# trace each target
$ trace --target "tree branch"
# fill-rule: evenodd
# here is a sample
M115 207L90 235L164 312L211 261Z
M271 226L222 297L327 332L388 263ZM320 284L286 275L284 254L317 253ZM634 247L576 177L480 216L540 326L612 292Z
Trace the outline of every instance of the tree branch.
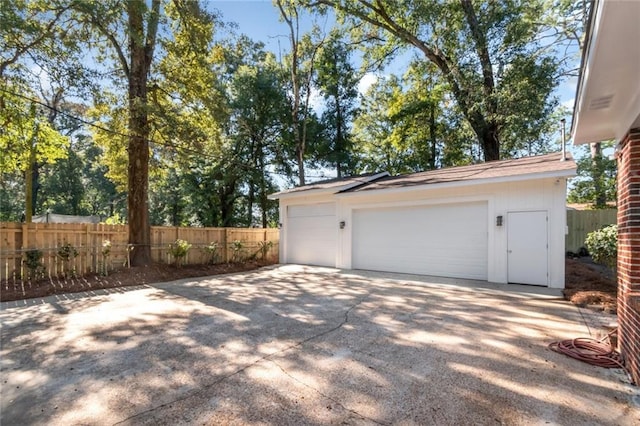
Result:
M145 64L147 71L150 68L153 57L153 52L155 47L160 15L160 8L161 0L153 0L147 26L147 33L146 37L144 50L145 54Z
M29 43L21 47L17 48L15 52L12 57L0 63L0 77L3 76L6 69L9 66L15 63L20 57L22 55L43 41L46 37L50 36L55 25L58 21L64 12L66 12L70 7L69 5L58 10L51 21L48 24L43 32L37 37Z
M114 34L109 31L102 23L99 19L92 14L89 15L91 24L95 26L109 41L115 50L123 71L127 79L130 77L130 71L127 59L124 53L120 44Z
M495 85L493 74L492 65L487 46L487 39L480 26L472 4L470 0L461 0L461 5L463 10L473 38L478 56L481 65L483 77L483 87L487 101L492 113L495 113L497 109L497 103L494 97Z

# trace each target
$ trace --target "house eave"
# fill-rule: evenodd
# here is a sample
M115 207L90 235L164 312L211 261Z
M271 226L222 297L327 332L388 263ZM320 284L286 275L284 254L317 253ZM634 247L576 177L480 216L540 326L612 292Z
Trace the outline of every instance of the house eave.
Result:
M636 25L640 17L640 2L630 2L599 0L594 3L591 11L578 83L572 123L571 134L574 145L613 139L619 141L624 138L629 129L640 126L640 85L637 84L640 73L640 51L637 47L637 40L640 40L640 26Z

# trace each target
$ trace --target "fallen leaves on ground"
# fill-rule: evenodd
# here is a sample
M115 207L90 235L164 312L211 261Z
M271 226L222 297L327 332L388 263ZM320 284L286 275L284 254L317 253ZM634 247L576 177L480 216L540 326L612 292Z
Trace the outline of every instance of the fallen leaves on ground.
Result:
M565 274L565 284L564 295L566 299L579 306L592 308L612 313L616 313L616 304L617 284L614 275L605 267L590 262L588 258L583 258L579 259L566 259Z

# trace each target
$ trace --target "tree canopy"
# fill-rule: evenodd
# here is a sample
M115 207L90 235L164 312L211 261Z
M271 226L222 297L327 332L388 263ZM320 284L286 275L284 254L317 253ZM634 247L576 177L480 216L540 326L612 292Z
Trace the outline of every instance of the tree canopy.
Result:
M580 48L584 9L570 1L535 0L531 2L474 0L408 2L319 0L274 0L273 7L288 42L277 52L270 52L260 40L252 40L205 1L167 0L108 0L97 2L62 0L15 0L0 8L0 77L0 142L1 192L0 220L19 220L24 213L96 214L106 220L129 223L134 265L149 262L149 225L154 224L204 226L273 226L278 223L277 204L266 197L286 185L307 183L323 176L344 176L377 171L403 173L546 152L555 149L559 110L554 91L563 78L572 75L576 51ZM592 161L598 181L609 178L609 172ZM579 183L573 193L584 198L592 194Z

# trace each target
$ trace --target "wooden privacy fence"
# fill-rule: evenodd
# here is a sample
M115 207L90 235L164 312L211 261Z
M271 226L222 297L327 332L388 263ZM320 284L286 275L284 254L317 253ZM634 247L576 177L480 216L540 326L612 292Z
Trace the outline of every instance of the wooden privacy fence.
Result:
M565 238L565 250L576 253L585 245L584 243L588 233L599 229L605 226L617 223L617 209L599 209L597 210L567 210L567 221L568 233Z
M126 266L128 262L128 225L27 223L1 222L0 227L0 280L24 277L31 271L24 260L33 258L35 250L40 252L41 275L50 276L61 276L72 272L80 275L92 272L104 272ZM181 264L198 264L240 261L252 258L263 260L274 262L278 262L278 252L279 230L274 228L207 228L185 227L151 227L151 249L153 262L170 263L174 261L169 251L169 244L178 239L186 240L192 246ZM69 256L68 261L64 258L69 252L78 254ZM216 243L213 251L211 243Z

